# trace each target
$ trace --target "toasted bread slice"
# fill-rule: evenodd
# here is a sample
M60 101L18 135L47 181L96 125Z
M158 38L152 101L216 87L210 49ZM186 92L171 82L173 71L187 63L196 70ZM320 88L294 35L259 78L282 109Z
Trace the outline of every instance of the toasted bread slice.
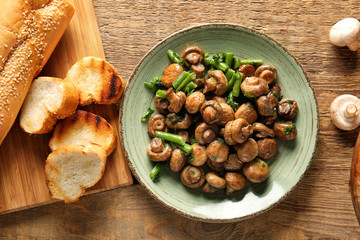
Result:
M65 80L74 83L77 87L79 91L80 95L80 105L84 106L92 103L103 104L110 104L118 102L124 90L126 84L117 71L112 65L103 59L95 57L86 57L76 62L67 73Z
M45 165L45 173L48 187L51 193L52 197L59 200L64 200L67 204L73 202L79 199L84 193L86 188L88 188L96 184L102 177L105 169L106 161L106 153L101 147L94 145L83 146L79 145L72 145L60 148L50 154L47 159Z
M22 107L20 115L20 125L25 132L32 134L41 134L50 132L53 128L58 119L61 119L69 116L73 114L78 106L79 94L76 87L70 82L66 82L61 79L52 77L40 77L33 81L32 85Z
M54 130L52 138L50 140L49 146L52 151L67 145L82 145L87 146L93 144L100 146L105 150L107 155L110 155L115 148L116 144L116 134L113 128L106 120L101 117L87 111L77 110L73 115L63 120L59 121Z

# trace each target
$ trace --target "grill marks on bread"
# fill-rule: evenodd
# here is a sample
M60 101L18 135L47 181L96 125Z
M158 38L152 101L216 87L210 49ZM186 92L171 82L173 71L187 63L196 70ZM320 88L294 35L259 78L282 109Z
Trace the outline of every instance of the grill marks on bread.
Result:
M126 84L117 71L112 65L103 59L95 57L85 57L74 64L69 70L65 79L67 81L73 82L79 90L80 96L80 105L87 105L92 103L103 104L110 104L118 102L124 90Z

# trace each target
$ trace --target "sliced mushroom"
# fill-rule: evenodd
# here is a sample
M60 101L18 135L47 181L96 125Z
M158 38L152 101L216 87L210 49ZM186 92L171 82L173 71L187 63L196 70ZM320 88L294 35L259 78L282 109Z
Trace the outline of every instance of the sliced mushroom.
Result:
M268 177L269 173L269 168L267 164L262 160L258 158L255 159L255 160L244 164L243 169L243 171L247 179L251 182L256 183L263 182Z
M206 147L202 145L198 144L200 143L196 143L192 145L192 156L189 160L190 164L197 167L201 166L205 164L208 158L207 155L206 151Z
M247 77L241 84L241 90L245 97L251 98L258 97L267 93L269 89L268 90L268 85L264 79L257 77Z
M217 123L220 120L222 112L222 108L219 102L212 100L208 100L210 101L205 101L205 103L201 106L200 111L201 114L205 122L211 124Z
M196 78L202 78L204 77L205 67L202 63L198 62L198 63L191 66L192 71L195 72L196 76Z
M189 65L195 65L195 64L203 62L204 56L205 55L203 50L200 47L196 46L188 46L181 54L181 59L182 57L185 61L185 63L189 68Z
M220 117L220 120L216 123L220 126L223 127L227 124L226 123L235 119L235 116L234 111L232 107L226 103L221 102L220 104L222 108L222 113Z
M243 165L243 161L242 163L237 156L237 154L233 153L232 154L231 153L226 161L225 160L224 166L225 170L230 171L237 171L241 169Z
M218 133L219 129L215 124L208 124L204 122L203 122L196 127L195 132L195 138L198 143L204 145L211 143L216 137Z
M229 146L221 139L217 139L210 143L207 148L207 155L210 160L216 162L225 162L228 157L229 151Z
M166 98L162 99L164 98L155 97L155 105L156 109L160 112L159 113L163 114L167 114L168 113L168 109L169 103L167 99Z
M196 167L188 165L182 171L180 177L182 182L186 187L193 188L197 188L201 186L205 181L205 179L204 170L200 167Z
M263 64L256 69L255 76L258 77L262 78L266 81L268 85L271 85L276 81L277 77L277 69L271 65Z
M169 163L170 170L174 172L178 172L182 170L185 165L187 161L187 157L186 156L180 149L177 148L173 150L171 156Z
M169 101L170 105L168 106L168 110L171 112L176 113L180 112L182 108L185 103L186 99L186 95L184 92L180 91L179 91L176 93L173 92L173 88L169 88L167 91L165 96L168 101Z
M292 122L292 121L289 121L285 122L276 122L274 125L273 129L277 138L287 141L295 139L297 135L297 131L295 123Z
M243 75L243 79L246 79L244 78L255 76L255 72L256 70L254 66L249 64L245 64L240 66L238 71L242 73Z
M298 108L297 102L294 100L290 98L283 98L279 103L278 109L278 113L279 117L283 119L290 120L294 118L297 112Z
M161 114L155 114L149 119L148 124L148 132L151 137L155 137L156 136L155 131L162 131L167 132L168 130L167 126L165 124L165 117Z
M244 103L236 110L235 115L235 119L242 118L246 120L247 122L251 124L255 122L256 121L258 116L256 111L253 106L250 102L246 102L248 103Z
M258 155L261 159L266 160L267 160L274 156L275 155L277 150L278 144L275 139L269 138L265 138L257 141L258 149Z
M176 79L184 70L179 64L175 63L174 64L170 64L164 71L161 79L163 84L166 88L170 88L172 85L172 84Z
M170 158L172 152L172 148L168 145L165 146L163 142L160 138L154 137L150 142L150 143L147 148L147 154L152 161L156 162L165 161Z
M235 145L234 148L237 152L237 156L240 161L244 163L249 162L256 158L256 157L258 154L258 146L256 142L253 138L249 138L243 143Z
M275 134L274 130L268 127L262 123L257 122L253 124L253 129L256 137L261 138L272 137L272 139L275 135Z
M278 100L272 93L268 93L267 95L260 96L256 101L257 110L259 115L264 116L273 116L276 114L278 105Z
M246 180L244 176L242 174L233 172L228 172L225 174L226 188L226 195L230 195L235 191L237 191L243 189L246 185Z
M224 162L215 162L211 160L210 161L209 157L206 163L208 167L209 167L211 171L220 172L224 170Z
M228 122L225 126L224 138L227 144L232 145L245 142L248 138L250 136L253 134L253 128L251 124L250 124L245 120L241 118L239 118L232 121Z
M221 177L217 174L213 172L209 172L205 175L205 179L208 184L213 187L217 189L220 189L225 188L226 184L225 179Z
M186 129L191 125L192 121L191 115L187 113L182 114L170 113L166 116L165 123L169 128L174 129Z
M204 83L205 86L203 90L203 93L206 93L214 91L214 94L218 96L220 96L224 94L227 90L228 85L228 81L224 73L220 70L214 70L209 73L207 77L208 77Z
M201 106L205 103L205 95L201 92L197 91L190 94L186 99L185 105L185 109L191 114L194 114L200 111Z
M353 95L347 94L343 94L345 95L341 95L334 99L330 106L330 112L331 118L336 127L342 130L348 131L357 128L360 124L360 99Z

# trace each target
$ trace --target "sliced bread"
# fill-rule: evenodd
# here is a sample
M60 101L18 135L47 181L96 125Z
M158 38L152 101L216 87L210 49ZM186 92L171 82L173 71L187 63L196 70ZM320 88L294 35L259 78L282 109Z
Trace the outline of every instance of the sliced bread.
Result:
M47 182L47 184L53 198L66 201L64 203L70 203L78 200L84 193L86 188L88 188L96 184L101 178L105 170L106 158L106 153L101 147L94 145L80 146L82 145L72 145L59 148L50 154L47 159L45 165L45 171Z
M65 80L74 83L77 87L79 91L80 95L80 105L84 106L92 103L103 104L110 104L118 102L124 90L126 84L117 71L112 65L103 59L95 57L86 57L79 60L71 67L67 73Z
M73 115L65 119L59 121L54 130L52 138L50 139L49 148L53 151L64 146L71 145L81 145L86 146L94 144L102 147L106 152L106 156L110 155L115 148L116 144L116 134L112 126L103 118L92 113L85 111L81 110L77 110Z
M25 132L32 134L41 134L50 132L53 128L58 119L61 119L69 116L73 114L78 106L79 94L76 87L70 82L66 82L61 79L52 77L40 77L34 80L26 97L20 113L20 125Z

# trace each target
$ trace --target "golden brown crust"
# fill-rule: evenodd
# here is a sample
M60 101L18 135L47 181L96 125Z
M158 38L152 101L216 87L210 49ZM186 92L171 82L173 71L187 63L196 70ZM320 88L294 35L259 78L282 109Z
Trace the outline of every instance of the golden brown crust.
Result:
M28 91L32 80L41 70L45 64L69 23L74 11L73 6L65 0L2 0L1 3L2 10L0 12L0 82L0 145L13 124Z

